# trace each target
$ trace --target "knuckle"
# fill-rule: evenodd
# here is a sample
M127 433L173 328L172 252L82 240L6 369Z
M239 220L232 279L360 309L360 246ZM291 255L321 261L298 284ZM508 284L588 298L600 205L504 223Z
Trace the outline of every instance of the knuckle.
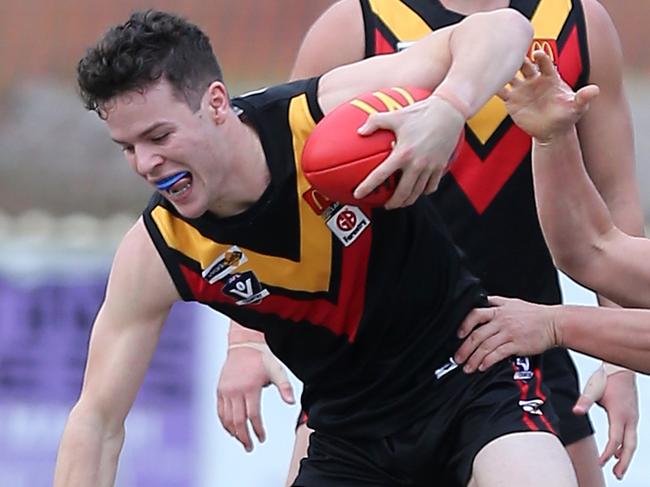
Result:
M418 158L412 160L411 166L415 169L419 171L423 171L430 168L428 161L424 159L416 159Z

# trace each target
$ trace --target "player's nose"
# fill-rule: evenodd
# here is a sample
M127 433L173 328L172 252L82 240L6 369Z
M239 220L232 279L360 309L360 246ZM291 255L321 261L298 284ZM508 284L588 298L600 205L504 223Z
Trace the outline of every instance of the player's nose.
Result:
M158 166L159 166L164 162L164 158L156 151L143 145L135 146L135 164L137 172L142 176L146 176L152 174Z

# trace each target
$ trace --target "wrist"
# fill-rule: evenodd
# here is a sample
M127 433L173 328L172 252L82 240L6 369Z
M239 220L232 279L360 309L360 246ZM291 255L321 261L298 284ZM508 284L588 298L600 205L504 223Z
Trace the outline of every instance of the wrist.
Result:
M256 342L265 343L265 337L263 333L252 329L246 328L239 324L233 321L231 321L230 329L228 335L228 343L231 344L249 342Z
M573 136L575 131L575 126L572 126L553 132L546 134L542 136L532 136L534 143L539 147L546 147L554 145L556 143L562 143Z
M616 374L625 373L629 374L633 376L636 374L634 372L624 367L604 362L603 367L605 373L608 377Z
M433 91L432 96L439 98L449 105L463 117L463 121L469 119L473 113L468 103L451 90L445 86L439 86Z
M261 352L265 352L270 351L269 347L265 342L253 341L243 341L241 342L230 343L228 346L228 351L235 349L244 348L252 349Z

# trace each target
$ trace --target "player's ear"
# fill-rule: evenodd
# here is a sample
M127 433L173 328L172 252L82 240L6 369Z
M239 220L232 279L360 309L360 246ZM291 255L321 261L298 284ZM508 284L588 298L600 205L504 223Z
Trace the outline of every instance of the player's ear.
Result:
M223 83L219 81L214 81L208 88L206 95L208 99L204 101L208 104L208 110L215 123L222 124L230 108L230 101L227 89Z

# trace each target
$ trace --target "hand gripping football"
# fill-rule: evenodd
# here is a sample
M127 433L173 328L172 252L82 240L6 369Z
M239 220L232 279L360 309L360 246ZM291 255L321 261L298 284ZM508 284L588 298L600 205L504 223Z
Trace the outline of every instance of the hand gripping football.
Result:
M394 174L365 198L358 200L353 197L354 190L391 152L395 142L395 134L387 130L378 130L370 135L362 136L357 133L358 128L362 126L370 114L396 110L412 104L429 96L431 92L420 88L384 88L383 89L359 96L335 108L320 121L310 135L304 147L302 155L302 168L306 178L314 188L332 200L355 205L382 206L391 196L399 180L399 173Z

